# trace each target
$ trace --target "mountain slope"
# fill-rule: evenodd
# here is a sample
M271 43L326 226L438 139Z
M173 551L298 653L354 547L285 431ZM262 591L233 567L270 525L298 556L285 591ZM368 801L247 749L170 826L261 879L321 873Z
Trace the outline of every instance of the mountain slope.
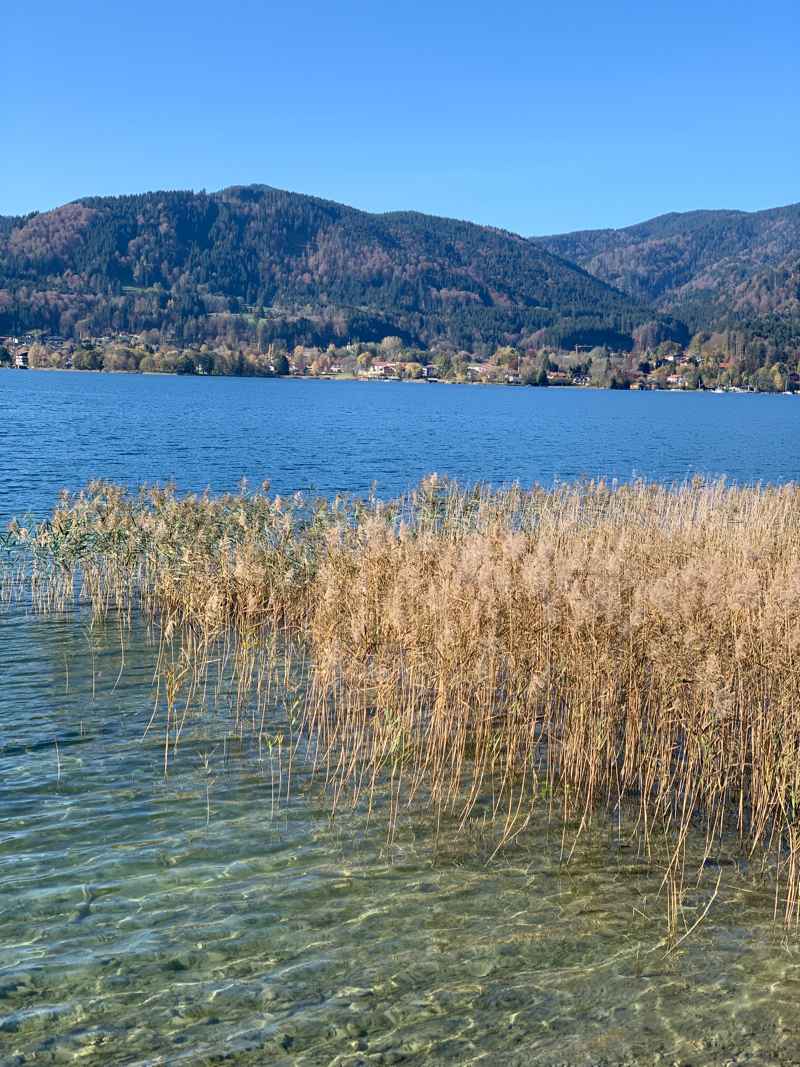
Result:
M0 332L40 327L70 335L76 330L168 328L176 336L213 336L219 316L241 316L237 329L261 327L261 335L316 343L327 338L373 340L394 332L421 345L448 341L460 349L544 339L552 344L603 343L629 347L632 329L654 318L651 312L620 292L518 235L469 223L408 212L374 215L320 199L259 186L235 187L217 193L161 192L115 198L89 198L40 215L0 220ZM685 329L665 322L658 327L664 336L685 334Z
M584 268L587 272L645 304L673 314L695 325L713 325L723 320L734 308L733 292L767 268L774 267L800 250L800 203L752 213L722 210L667 214L624 229L587 231L533 238L533 243Z

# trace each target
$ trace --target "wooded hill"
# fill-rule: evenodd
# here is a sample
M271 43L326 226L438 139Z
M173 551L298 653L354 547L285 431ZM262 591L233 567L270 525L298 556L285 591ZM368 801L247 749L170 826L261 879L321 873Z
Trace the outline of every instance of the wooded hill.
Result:
M649 336L686 341L686 328L525 238L489 227L410 212L375 215L320 199L261 186L232 187L218 193L158 192L113 198L88 198L45 213L0 220L0 334L42 329L65 336L159 329L176 339L194 341L223 334L229 340L255 335L262 345L280 337L290 346L379 340L389 334L420 346L447 345L473 351L509 344L571 348L578 343L630 349L634 330L647 327Z
M692 331L749 325L769 334L791 331L800 336L800 307L797 302L797 273L800 250L800 204L750 213L727 210L670 213L624 229L594 230L532 238L534 243L584 268L587 272L639 301L642 305L683 320Z
M230 188L217 193L161 192L114 198L88 198L42 214L0 219L0 335L40 329L66 337L156 329L171 340L193 342L206 339L324 346L396 336L411 345L482 352L501 346L571 348L576 344L630 349L637 337L648 348L666 339L685 343L695 331L740 330L747 339L762 337L780 352L800 346L800 204L758 212L702 211L669 214L623 229L582 231L527 240L507 231L411 212L371 214L328 201L258 185Z

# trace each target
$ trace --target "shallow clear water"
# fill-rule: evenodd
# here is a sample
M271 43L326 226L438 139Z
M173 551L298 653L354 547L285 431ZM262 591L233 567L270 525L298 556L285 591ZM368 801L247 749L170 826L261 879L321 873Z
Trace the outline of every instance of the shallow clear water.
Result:
M661 481L682 480L698 471L743 482L784 481L800 477L800 397L789 396L608 391L379 382L374 383L190 377L9 370L0 373L0 441L5 459L0 472L0 522L32 508L39 516L49 511L61 486L79 490L94 476L131 484L173 478L180 490L233 490L244 475L254 487L271 478L274 491L284 494L315 487L328 494L345 489L364 494L375 481L381 494L398 494L430 471L501 484L518 479L524 486L587 475L629 479L633 472Z
M489 836L435 829L424 812L408 814L390 851L378 819L368 831L360 814L334 823L312 789L308 765L297 765L291 805L278 811L267 765L246 733L239 737L223 696L191 714L165 781L163 706L141 742L155 704L151 682L157 653L142 623L89 629L88 619L27 617L17 609L0 616L0 913L0 1063L171 1064L215 1062L344 1065L405 1062L411 1064L768 1064L800 1062L800 958L773 938L771 896L723 867L720 893L703 925L674 954L664 959L664 906L655 899L660 875L620 843L618 826L597 824L583 840L566 870L559 867L561 833L538 823L518 844L493 860ZM720 873L717 867L686 901L688 923L703 909Z

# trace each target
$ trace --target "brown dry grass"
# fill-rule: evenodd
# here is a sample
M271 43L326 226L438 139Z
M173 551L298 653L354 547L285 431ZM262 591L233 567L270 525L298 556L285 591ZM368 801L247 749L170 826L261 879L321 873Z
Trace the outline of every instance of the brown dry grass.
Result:
M624 817L649 848L662 847L674 933L690 843L700 861L723 847L774 878L785 923L797 923L800 908L800 492L796 486L731 489L722 482L667 488L641 483L618 486L590 483L541 490L466 488L431 477L410 494L389 504L348 498L280 500L263 493L181 499L162 489L132 494L99 482L77 498L64 497L48 523L11 525L3 590L7 599L30 587L36 604L51 609L77 595L90 598L97 611L138 605L162 617L166 639L183 632L185 665L196 673L214 643L224 641L240 692L239 713L257 726L276 665L301 649L308 662L307 684L293 696L286 752L296 751L300 733L314 739L320 779L337 805L389 792L393 814L416 799L465 823L478 811L496 822L500 844L514 839L538 813L583 827L597 811Z

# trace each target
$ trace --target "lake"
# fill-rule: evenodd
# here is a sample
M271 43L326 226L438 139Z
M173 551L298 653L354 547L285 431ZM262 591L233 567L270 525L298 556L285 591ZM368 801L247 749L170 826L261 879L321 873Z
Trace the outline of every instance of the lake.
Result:
M685 898L686 916L697 916L718 889L703 925L672 954L666 954L662 870L626 844L618 823L599 818L586 828L568 865L560 826L540 820L497 855L492 832L437 821L422 807L405 812L389 842L378 796L370 819L360 809L333 819L300 746L290 798L275 795L274 761L237 716L223 678L189 706L181 742L165 769L164 707L154 688L160 639L143 618L94 620L80 603L51 616L32 613L20 602L0 614L0 1064L79 1063L90 1066L214 1063L366 1067L372 1064L488 1064L506 1067L675 1064L715 1067L742 1061L753 1067L800 1062L800 959L773 925L774 890L713 861ZM637 393L500 387L153 377L28 371L0 373L0 513L46 513L62 485L76 490L98 475L129 484L173 478L180 490L231 490L244 477L285 494L305 490L397 493L433 469L469 481L544 483L581 476L681 480L698 472L744 482L796 479L800 399L781 396ZM279 730L301 666L290 664L266 728Z
M23 510L46 514L62 485L76 491L94 476L130 484L173 479L179 490L233 490L244 476L253 487L270 478L274 492L286 494L313 487L327 494L348 490L363 494L376 482L381 496L399 493L432 470L468 481L550 483L581 476L628 479L634 474L661 481L682 480L698 472L741 482L784 481L800 477L800 396L610 391L381 382L372 383L30 371L0 371L0 438L4 459L0 480L0 522Z

